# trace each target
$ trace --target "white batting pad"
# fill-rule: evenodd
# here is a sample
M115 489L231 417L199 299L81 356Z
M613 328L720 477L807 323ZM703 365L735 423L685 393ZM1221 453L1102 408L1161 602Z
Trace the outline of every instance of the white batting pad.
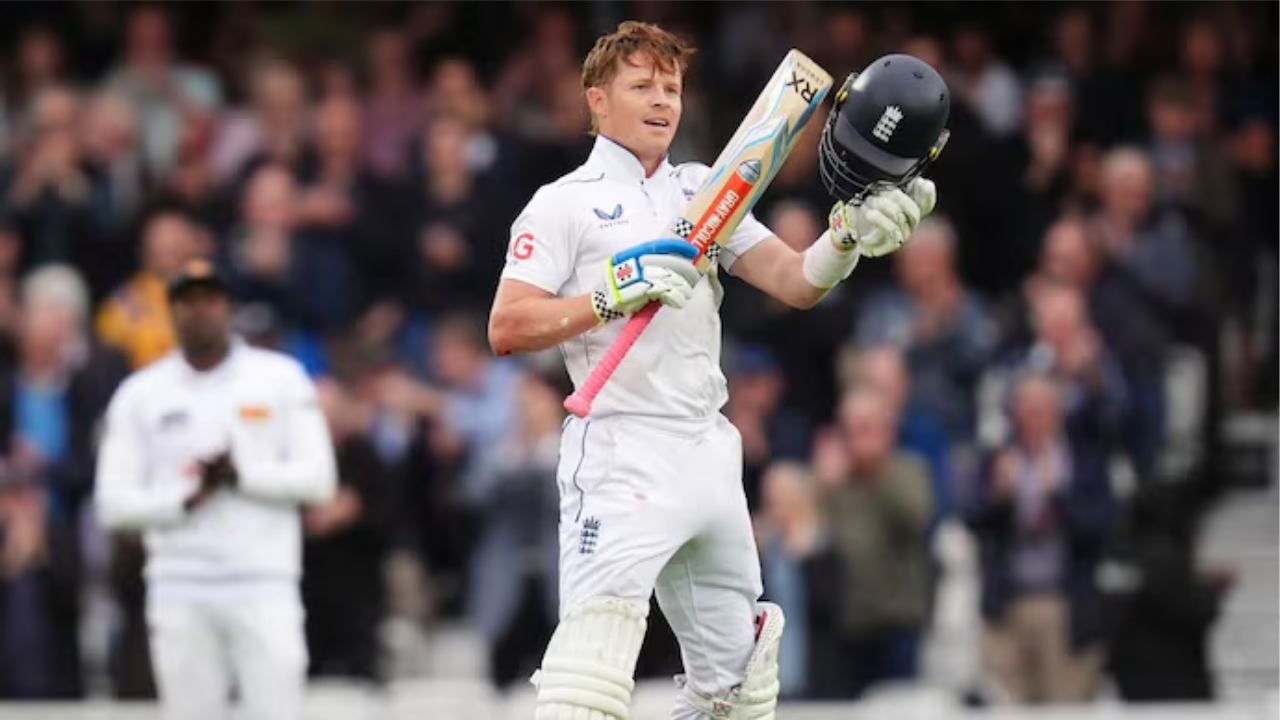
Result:
M711 718L730 720L774 720L780 687L778 679L779 666L778 661L780 642L785 625L785 619L780 607L772 603L762 602L757 605L757 635L755 645L747 664L743 682L724 697L708 697L694 692L686 684L683 688L684 699L692 706Z
M635 666L646 629L646 609L622 598L605 597L586 600L570 610L557 628L549 644L540 669L531 679L538 689L535 719L540 720L627 720L634 682L633 678Z

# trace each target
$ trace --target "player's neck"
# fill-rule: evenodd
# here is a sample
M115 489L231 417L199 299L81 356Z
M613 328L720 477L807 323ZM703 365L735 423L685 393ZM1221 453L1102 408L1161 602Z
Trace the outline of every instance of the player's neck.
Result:
M206 345L182 347L182 353L188 365L198 372L206 372L218 366L230 355L231 343L229 341Z
M631 155L640 163L646 179L652 177L657 171L662 164L667 155L665 151L659 154L645 154L638 152L624 143L618 140L606 131L602 130L599 134Z

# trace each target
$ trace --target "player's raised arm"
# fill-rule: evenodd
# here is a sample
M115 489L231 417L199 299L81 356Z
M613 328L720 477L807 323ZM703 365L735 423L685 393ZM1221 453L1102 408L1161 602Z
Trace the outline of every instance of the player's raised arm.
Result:
M931 212L936 202L936 189L931 181L916 178L905 191L892 188L874 194L857 206L837 203L829 215L830 227L805 252L797 252L773 235L752 247L736 260L732 273L791 307L807 310L822 299L830 289L849 276L862 256L877 257L894 252L904 244L924 216Z
M737 259L732 272L770 295L794 307L809 308L852 272L861 256L877 257L897 251L936 204L937 192L932 182L919 177L925 166L939 155L948 138L949 93L945 83L933 68L916 58L903 55L890 55L874 61L864 72L850 75L839 92L820 139L819 154L822 181L833 197L840 199L829 213L829 229L803 253L796 253L775 236L755 245Z

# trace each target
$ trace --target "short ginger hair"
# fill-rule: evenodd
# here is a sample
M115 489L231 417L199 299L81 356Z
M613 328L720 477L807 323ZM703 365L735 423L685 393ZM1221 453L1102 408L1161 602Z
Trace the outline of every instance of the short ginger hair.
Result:
M599 37L584 61L582 71L582 86L584 90L592 87L601 88L609 84L617 74L620 63L629 61L632 55L638 53L645 55L663 73L673 73L683 76L688 66L688 59L696 50L676 35L654 24L636 21L621 22L615 32ZM592 121L592 132L596 129L594 115Z

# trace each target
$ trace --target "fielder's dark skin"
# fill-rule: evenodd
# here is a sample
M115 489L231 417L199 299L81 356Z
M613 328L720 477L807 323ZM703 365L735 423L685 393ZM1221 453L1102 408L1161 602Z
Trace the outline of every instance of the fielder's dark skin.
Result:
M171 314L179 347L187 362L195 369L203 372L212 369L222 362L230 352L232 305L227 293L217 285L194 285L174 293L170 298ZM238 474L231 461L229 451L224 451L200 463L201 485L185 502L184 507L190 511L202 505L221 487L233 487L238 480Z

